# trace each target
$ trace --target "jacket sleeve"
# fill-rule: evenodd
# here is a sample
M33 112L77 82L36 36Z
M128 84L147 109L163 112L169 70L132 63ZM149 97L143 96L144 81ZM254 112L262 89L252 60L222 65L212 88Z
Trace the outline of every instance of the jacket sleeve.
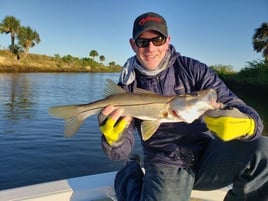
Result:
M247 114L249 117L253 119L255 123L255 127L254 136L246 140L253 140L261 136L263 128L263 124L261 119L259 115L256 111L256 110L249 106L243 101L234 94L219 77L215 72L210 69L204 64L197 62L197 66L193 67L197 70L195 71L195 75L199 81L199 82L196 84L200 86L200 89L210 88L214 88L217 91L218 99L217 101L222 103L228 106L236 108L240 110L240 112Z

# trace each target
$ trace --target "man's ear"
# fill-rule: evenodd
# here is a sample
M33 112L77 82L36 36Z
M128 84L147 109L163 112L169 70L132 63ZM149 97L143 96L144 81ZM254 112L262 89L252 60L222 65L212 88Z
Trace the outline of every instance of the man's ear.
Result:
M129 41L130 45L134 52L136 52L136 51L137 45L136 47L135 40L132 38L130 38Z

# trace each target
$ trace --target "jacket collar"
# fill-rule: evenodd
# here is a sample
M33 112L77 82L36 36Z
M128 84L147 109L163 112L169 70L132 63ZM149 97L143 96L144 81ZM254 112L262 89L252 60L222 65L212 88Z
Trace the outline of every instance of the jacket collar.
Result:
M176 53L174 46L170 45L169 49L163 60L158 67L157 70L151 71L146 70L137 60L136 56L133 56L128 59L124 65L119 78L119 82L124 85L128 85L132 83L135 79L136 75L134 69L136 69L144 75L155 76L157 75L170 66L174 63L174 59L172 59Z

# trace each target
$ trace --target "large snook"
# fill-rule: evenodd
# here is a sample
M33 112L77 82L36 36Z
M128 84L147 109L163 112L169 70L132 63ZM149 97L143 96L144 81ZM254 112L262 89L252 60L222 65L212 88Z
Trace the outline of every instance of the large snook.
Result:
M129 116L144 120L141 126L142 136L143 140L148 140L153 135L160 125L161 123L170 122L182 122L191 123L207 111L210 110L217 109L215 105L217 99L217 95L215 89L208 89L187 94L172 96L162 96L145 90L139 89L134 93L127 93L120 87L111 80L107 80L104 92L106 98L82 105L75 105L57 106L49 108L49 113L56 118L61 118L66 120L64 132L65 136L70 137L74 135L79 129L85 119L92 115L97 114L105 107L112 104L115 107L123 109L123 116Z

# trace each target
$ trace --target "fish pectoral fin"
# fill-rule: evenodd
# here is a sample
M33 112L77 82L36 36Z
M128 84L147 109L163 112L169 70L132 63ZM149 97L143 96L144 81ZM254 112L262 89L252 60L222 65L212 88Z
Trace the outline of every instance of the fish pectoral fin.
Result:
M159 127L160 125L160 121L156 121L158 120L154 121L143 121L141 125L141 130L142 138L145 142L146 141L152 137L152 136L156 131Z

